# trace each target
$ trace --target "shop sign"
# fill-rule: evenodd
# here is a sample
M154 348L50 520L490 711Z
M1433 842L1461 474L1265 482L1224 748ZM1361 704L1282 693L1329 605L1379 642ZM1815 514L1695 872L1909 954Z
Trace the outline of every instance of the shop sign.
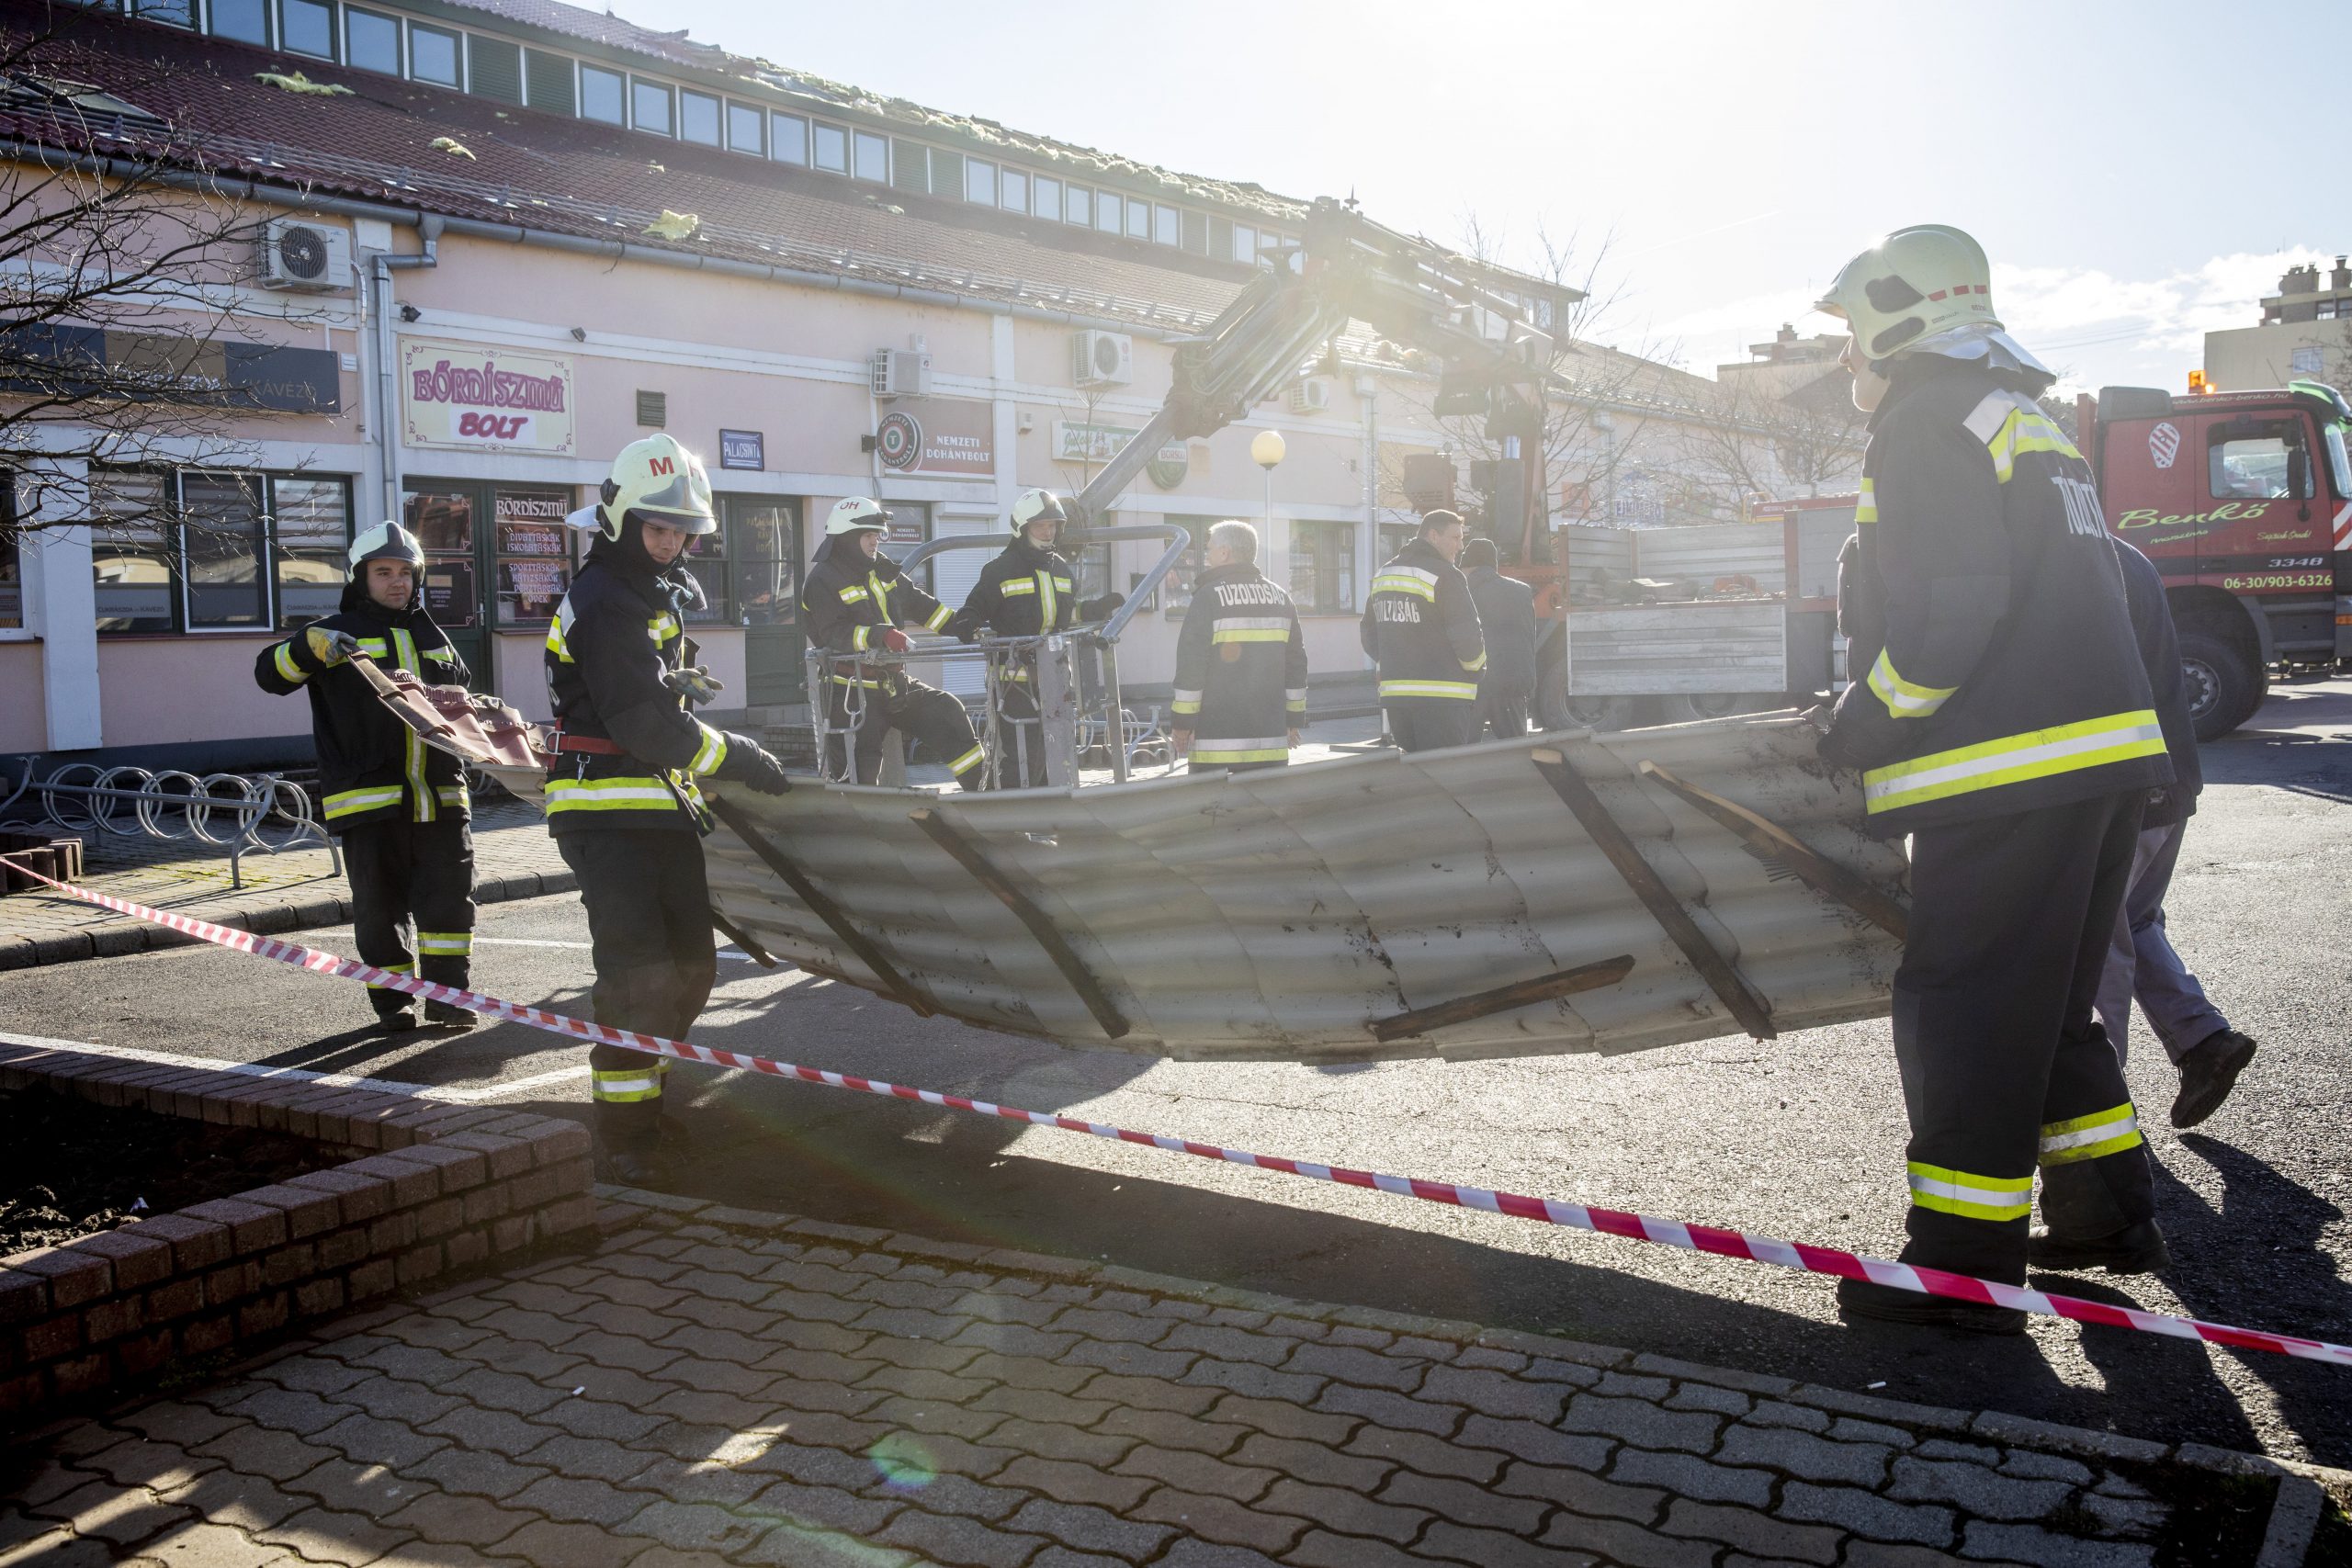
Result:
M0 377L0 389L71 396L117 396L138 401L172 401L277 412L334 413L340 410L340 367L337 355L328 350L164 334L143 334L72 325L34 323L0 326L0 355L20 367L47 366L54 374ZM74 372L85 367L92 379L77 380Z
M734 430L721 428L719 434L721 469L764 471L763 432Z
M1054 454L1056 462L1091 464L1106 463L1138 432L1136 427L1078 422L1056 422L1054 427ZM1155 484L1163 489L1172 489L1182 484L1189 472L1189 451L1182 441L1171 441L1162 446L1148 462L1146 471Z
M876 449L885 467L896 472L987 477L994 474L993 405L982 400L931 398L896 400L876 428Z
M402 339L401 383L405 444L416 448L507 451L569 456L574 449L573 405L576 383L573 361L568 356L529 354L457 344Z

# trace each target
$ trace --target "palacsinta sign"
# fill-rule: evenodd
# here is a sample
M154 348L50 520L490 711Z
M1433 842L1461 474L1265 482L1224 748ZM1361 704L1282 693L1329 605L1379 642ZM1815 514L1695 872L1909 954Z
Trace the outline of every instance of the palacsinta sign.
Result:
M563 456L574 451L575 371L571 357L404 338L401 344L401 380L404 444L418 448L522 451Z

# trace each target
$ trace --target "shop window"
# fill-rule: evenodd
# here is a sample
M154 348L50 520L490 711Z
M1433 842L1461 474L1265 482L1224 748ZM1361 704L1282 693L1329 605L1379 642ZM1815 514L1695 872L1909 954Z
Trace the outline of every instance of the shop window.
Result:
M671 88L659 83L631 78L631 123L637 130L666 136L674 135L674 105Z
M209 9L209 29L215 35L267 48L270 40L267 0L211 0Z
M808 122L799 116L772 112L769 117L770 139L769 156L774 160L797 165L807 165L809 154Z
M1374 564L1384 564L1394 558L1419 536L1419 522L1382 522L1377 528L1377 552Z
M2312 470L2299 422L2239 421L2214 426L2209 436L2210 491L2215 499L2310 499L2313 493Z
M268 625L268 581L264 571L264 513L254 476L190 470L180 475L180 562L184 575L186 626L190 630L262 627Z
M1065 220L1079 227L1090 227L1092 221L1092 194L1090 187L1075 185L1067 186L1064 212Z
M1035 177L1033 196L1034 212L1038 218L1052 221L1060 221L1063 216L1062 184L1058 179L1040 175Z
M1009 168L1002 171L1000 193L1001 205L1007 209L1021 212L1028 212L1030 204L1029 177L1025 173Z
M409 30L409 47L412 78L453 88L460 85L459 62L459 39L457 33L412 22Z
M1208 532L1221 518L1172 516L1166 516L1162 521L1186 529L1191 538L1183 555L1162 581L1159 592L1159 607L1170 617L1181 616L1189 605L1197 577L1204 568L1205 543Z
M575 535L563 521L572 503L570 491L501 490L494 493L497 622L504 626L548 622L569 589L572 570L571 547Z
M888 183L888 139L879 135L860 131L854 136L854 177L860 180L881 184Z
M334 22L333 6L319 0L282 0L280 14L280 47L288 51L324 59L334 59Z
M721 102L718 97L682 89L678 97L679 115L679 134L683 140L708 146L718 146L720 139Z
M467 79L471 93L509 104L521 105L525 99L522 51L519 46L510 41L470 33L468 37Z
M978 159L967 159L966 163L965 194L967 201L985 206L993 206L997 203L998 165L993 163Z
M622 73L582 63L579 69L580 118L616 126L626 123L625 104L626 81Z
M845 175L848 171L848 133L841 127L816 122L813 127L814 166L827 172Z
M20 630L24 627L19 543L15 502L15 476L0 472L0 630Z
M726 106L727 144L730 151L759 156L764 152L762 132L764 115L755 107L730 102Z
M401 30L398 18L388 15L348 7L345 13L345 61L356 67L392 75L401 73Z
M1313 614L1343 614L1356 611L1354 525L1341 521L1304 521L1292 524L1289 554L1290 591L1299 611Z
M725 527L712 533L689 536L686 548L688 566L704 594L707 607L699 611L689 611L684 618L692 625L734 625L734 618L729 592L729 544Z
M794 570L796 515L792 506L746 502L740 498L725 498L725 551L732 570L729 598L741 624L746 627L790 625L797 620L797 589ZM710 579L696 571L707 592L712 591Z
M529 107L569 118L579 112L574 62L569 58L535 50L524 51L526 96Z
M102 632L165 633L177 629L167 496L170 476L160 471L92 468L89 477L94 578L97 629Z
M480 603L475 576L475 494L469 491L408 491L403 495L402 524L417 536L426 554L424 597L427 611L446 630L480 625Z
M282 477L269 480L270 519L275 539L275 573L277 593L276 625L290 628L333 615L338 608L348 569L347 554L351 536L347 487L342 479Z

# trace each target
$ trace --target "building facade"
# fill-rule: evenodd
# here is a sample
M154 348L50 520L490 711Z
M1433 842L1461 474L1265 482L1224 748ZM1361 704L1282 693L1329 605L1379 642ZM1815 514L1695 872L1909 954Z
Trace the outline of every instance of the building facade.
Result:
M1304 204L821 82L554 1L126 0L130 14L95 6L45 40L48 91L0 104L0 134L17 169L108 168L125 147L168 149L154 181L237 206L253 241L191 277L186 331L226 367L201 384L235 392L198 441L174 432L91 462L22 451L9 460L43 479L0 573L0 750L225 767L300 756L308 714L255 688L249 671L261 647L334 604L347 539L387 516L404 520L426 544L428 601L488 692L544 716L543 639L582 547L561 516L591 497L620 446L658 428L705 455L722 520L695 560L710 602L693 633L742 717L780 719L802 702L799 573L833 500L878 494L897 513L891 544L999 532L1020 489L1077 490L1166 394L1173 340L1203 330L1261 266L1295 265ZM1195 539L1221 516L1262 521L1268 570L1297 595L1317 675L1361 671L1355 621L1372 569L1413 521L1397 479L1403 455L1456 445L1429 412L1432 369L1369 334L1346 338L1294 390L1210 438L1169 446L1115 503L1112 522L1172 525ZM1592 400L1594 438L1610 467L1701 408L1618 378ZM1166 582L1130 627L1120 662L1131 695L1169 681L1190 566ZM1131 589L1161 547L1128 540L1088 551L1089 592ZM1575 294L1497 270L1492 281L1547 325ZM933 590L957 604L987 555L968 548L935 558ZM1261 429L1280 429L1289 452L1270 476L1248 454ZM58 12L9 4L0 23L22 34Z
M2261 299L2262 319L2258 326L2208 333L2205 337L2204 367L2207 384L2212 390L2245 390L2283 387L2297 379L2315 379L2340 386L2352 379L2352 265L2340 254L2330 270L2309 265L2290 269L2280 279L2278 294Z

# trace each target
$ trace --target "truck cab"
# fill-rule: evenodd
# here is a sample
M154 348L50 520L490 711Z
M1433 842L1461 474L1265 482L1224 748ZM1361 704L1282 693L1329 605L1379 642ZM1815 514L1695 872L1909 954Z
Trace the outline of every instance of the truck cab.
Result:
M2109 527L2151 558L2164 575L2179 637L2191 707L2199 739L2211 740L2238 727L2260 706L2274 669L2332 668L2352 653L2352 409L2338 390L2316 382L2298 381L2284 389L2207 393L2181 399L2150 389L2109 388L2077 402L2077 429L2097 476Z

